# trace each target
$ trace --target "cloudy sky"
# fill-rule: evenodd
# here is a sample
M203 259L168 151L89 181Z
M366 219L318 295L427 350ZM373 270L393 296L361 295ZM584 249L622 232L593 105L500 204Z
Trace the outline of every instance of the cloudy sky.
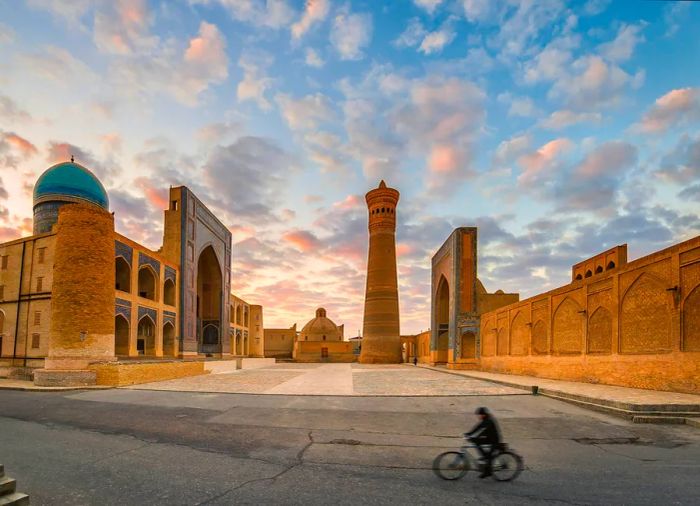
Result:
M628 243L631 259L700 234L700 4L667 2L431 0L167 0L0 0L0 241L31 233L31 190L38 175L50 164L74 156L98 175L109 191L118 231L154 249L162 244L162 215L169 185L187 184L230 228L234 236L233 290L248 301L265 305L265 326L303 325L320 305L352 336L361 327L367 244L365 193L383 178L401 192L397 231L402 333L416 332L429 326L430 258L455 226L479 226L479 275L489 291L501 289L527 296L567 283L572 264L616 244Z

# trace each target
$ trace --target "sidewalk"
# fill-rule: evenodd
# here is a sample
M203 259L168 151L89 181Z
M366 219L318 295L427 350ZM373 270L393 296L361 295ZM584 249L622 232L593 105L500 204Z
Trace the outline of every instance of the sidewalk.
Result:
M6 378L0 378L0 390L40 391L44 392L53 391L89 390L97 390L110 389L115 387L98 385L90 386L64 387L57 387L37 386L31 381L10 379Z
M422 367L450 374L488 381L530 391L536 386L539 394L577 404L595 410L623 416L639 423L687 423L699 427L700 418L688 421L686 417L700 417L700 395L648 390L606 385L564 381L528 376L513 375L467 370L463 371L448 369L444 367L421 365Z

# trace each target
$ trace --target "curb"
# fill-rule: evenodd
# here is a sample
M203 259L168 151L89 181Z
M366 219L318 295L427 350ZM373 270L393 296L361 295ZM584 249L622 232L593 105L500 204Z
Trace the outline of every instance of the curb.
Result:
M675 424L685 424L700 428L700 405L681 405L677 404L659 405L638 405L613 401L605 399L589 397L540 387L536 385L528 386L517 383L471 375L467 373L460 373L429 366L422 365L423 368L435 371L489 382L527 391L565 402L571 403L587 409L620 417L630 420L634 423Z

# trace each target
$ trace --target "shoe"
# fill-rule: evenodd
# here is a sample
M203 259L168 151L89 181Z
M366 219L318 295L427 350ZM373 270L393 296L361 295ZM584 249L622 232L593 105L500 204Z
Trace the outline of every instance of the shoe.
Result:
M492 476L492 473L490 469L484 469L480 475L479 476L480 479L483 479L487 477Z

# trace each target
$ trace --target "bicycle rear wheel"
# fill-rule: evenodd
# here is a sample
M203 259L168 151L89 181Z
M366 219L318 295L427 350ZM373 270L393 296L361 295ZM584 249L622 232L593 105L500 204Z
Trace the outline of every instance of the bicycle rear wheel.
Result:
M523 468L523 462L520 456L511 452L508 451L499 453L492 458L491 465L493 477L498 481L510 481L515 479L519 475Z
M445 480L456 480L464 476L469 470L469 463L467 458L459 452L453 451L440 454L434 459L433 466L434 473L439 477Z

